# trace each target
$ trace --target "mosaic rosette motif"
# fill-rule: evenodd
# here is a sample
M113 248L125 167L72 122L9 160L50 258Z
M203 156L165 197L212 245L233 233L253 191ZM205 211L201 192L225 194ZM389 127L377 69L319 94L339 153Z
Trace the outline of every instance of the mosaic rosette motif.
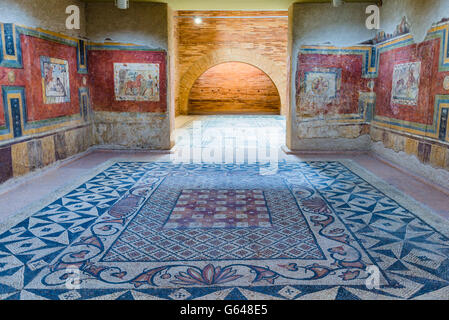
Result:
M277 175L260 175L260 164L185 164L138 162L116 162L0 235L0 297L4 299L70 299L163 298L167 299L224 298L244 299L303 298L336 298L347 299L381 297L407 299L426 297L448 289L449 239L340 162L280 162ZM371 265L380 269L380 288L368 291L366 283ZM67 286L74 272L79 276L79 288ZM225 208L223 213L217 213L217 208ZM213 208L212 202L223 201Z

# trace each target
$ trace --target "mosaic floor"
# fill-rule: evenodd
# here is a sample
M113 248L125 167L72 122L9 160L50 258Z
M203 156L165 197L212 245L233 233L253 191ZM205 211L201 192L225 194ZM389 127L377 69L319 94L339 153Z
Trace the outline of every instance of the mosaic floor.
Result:
M0 225L0 299L330 299L449 299L449 224L350 160L287 161L279 158L273 174L271 162L231 161L221 163L166 161L151 162L119 159L108 161L71 184ZM183 145L205 148L216 136ZM268 119L254 119L252 130ZM203 128L212 125L213 121L200 124ZM188 131L196 127L193 123L186 127ZM221 121L228 122L237 120L231 117Z

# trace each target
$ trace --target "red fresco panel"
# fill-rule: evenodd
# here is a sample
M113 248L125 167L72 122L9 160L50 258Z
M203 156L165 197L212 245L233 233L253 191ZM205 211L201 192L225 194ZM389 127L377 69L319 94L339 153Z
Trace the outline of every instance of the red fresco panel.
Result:
M82 82L82 75L77 73L77 48L70 46L29 36L22 35L21 39L23 54L23 63L26 69L26 75L25 84L26 88L27 108L28 121L36 121L71 115L79 113L79 94L78 90ZM41 66L40 57L43 56L60 59L68 61L69 66L70 84L70 102L54 104L44 104L43 99L43 91L41 73Z
M444 78L443 74L438 73L439 60L440 40L438 39L424 42L420 44L415 44L391 50L381 53L379 67L379 75L376 87L376 115L401 120L431 125L433 123L435 95L439 93L443 93L440 88ZM421 62L418 102L417 105L404 105L392 103L391 95L392 95L393 74L395 65L411 62Z
M370 91L367 87L369 79L362 78L362 55L349 55L343 54L339 55L331 54L300 54L299 59L297 79L298 82L297 91L299 95L301 82L304 78L306 72L313 71L314 68L336 68L341 69L341 88L339 94L339 98L325 106L319 113L326 114L332 113L335 114L352 114L358 112L359 91Z
M94 111L127 112L165 112L167 109L167 75L166 56L165 52L155 51L136 51L114 50L94 50L89 52L88 58L89 64L89 78L91 86L91 92ZM160 97L158 102L154 101L117 101L115 97L114 86L114 63L154 63L159 64L160 76L159 74L160 84Z

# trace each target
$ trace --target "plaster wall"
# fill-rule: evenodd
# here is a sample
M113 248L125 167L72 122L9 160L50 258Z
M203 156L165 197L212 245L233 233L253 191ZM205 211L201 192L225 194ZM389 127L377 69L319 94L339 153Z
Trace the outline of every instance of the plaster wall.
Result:
M14 177L18 177L84 151L92 145L92 130L90 118L90 101L85 64L85 46L78 39L40 29L18 26L14 24L0 24L0 47L7 48L7 55L1 55L0 64L0 89L1 93L0 104L0 170L0 183ZM51 98L46 89L56 76L48 65L61 63L65 64L64 72L68 75L66 80L62 75L64 99L58 101Z
M322 117L311 118L309 114L306 118L301 115L301 111L298 104L302 78L298 76L302 71L302 65L298 62L300 58L300 52L304 46L312 46L327 47L332 46L335 50L334 54L337 60L344 52L339 50L362 43L374 37L375 32L366 28L365 23L366 18L365 9L371 3L348 3L336 8L329 3L294 3L289 10L289 89L289 105L287 129L287 148L298 151L329 151L352 150L365 150L370 147L365 143L369 140L369 133L364 126L365 122L363 119L357 123L346 121L341 117L330 123ZM320 62L321 57L328 57L328 52L320 52L318 59L312 59L315 67L336 67L324 61ZM362 77L361 71L349 70L352 64L348 63L339 67L343 73L341 77L345 77L346 69L353 75L348 77L352 79L356 76L354 72L359 72L357 76ZM340 110L358 108L354 103L343 108L339 107ZM349 94L357 97L359 93L354 90ZM324 103L319 108L326 109L328 103ZM365 86L364 91L370 91Z
M129 43L147 46L156 49L168 50L168 8L166 4L160 3L154 3L130 2L130 7L126 10L118 9L111 0L110 2L90 2L86 4L86 13L87 33L90 40L94 42L103 42L108 38L114 42Z
M449 2L445 0L383 0L383 5L381 8L381 29L388 33L392 33L403 17L405 16L411 25L411 32L416 43L422 42L425 38L428 31L431 27L433 23L440 21L444 18L449 17Z
M376 103L371 127L372 151L379 156L405 168L411 172L430 180L443 187L449 188L449 136L448 132L449 94L449 74L449 53L447 46L449 27L449 0L386 0L381 10L382 31L387 35L387 40L376 45L379 50L379 58L378 77L376 81ZM394 68L407 63L420 64L417 102L407 105L400 105L392 100L392 86L398 81L394 77ZM405 32L398 35L398 25L406 26Z
M94 129L94 141L100 145L123 148L137 148L168 149L173 145L170 141L173 112L171 107L170 82L170 69L169 62L171 58L167 56L169 45L169 34L173 32L169 27L169 9L166 3L150 3L130 2L130 9L124 10L117 9L112 2L100 2L86 4L87 18L87 32L95 51L89 51L92 59L90 78L95 80L95 87L93 91ZM157 60L160 64L161 100L157 103L134 102L130 103L117 102L113 96L111 84L113 80L112 68L113 62L137 62L141 63L154 61L154 55L158 55ZM109 99L102 99L102 85L108 93ZM127 47L122 44L132 44L132 47Z
M86 18L85 3L80 0L2 0L0 3L0 22L7 23L13 23L30 27L36 27L76 37L86 36ZM65 24L67 18L66 9L68 5L77 5L80 9L80 15L81 21L80 30L67 30Z

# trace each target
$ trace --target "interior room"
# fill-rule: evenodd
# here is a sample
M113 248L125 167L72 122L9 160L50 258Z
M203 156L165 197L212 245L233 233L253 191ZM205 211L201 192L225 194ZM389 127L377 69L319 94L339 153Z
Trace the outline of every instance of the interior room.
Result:
M449 292L449 0L384 0L380 1L304 0L217 1L205 0L0 0L0 300L366 300L448 300Z

